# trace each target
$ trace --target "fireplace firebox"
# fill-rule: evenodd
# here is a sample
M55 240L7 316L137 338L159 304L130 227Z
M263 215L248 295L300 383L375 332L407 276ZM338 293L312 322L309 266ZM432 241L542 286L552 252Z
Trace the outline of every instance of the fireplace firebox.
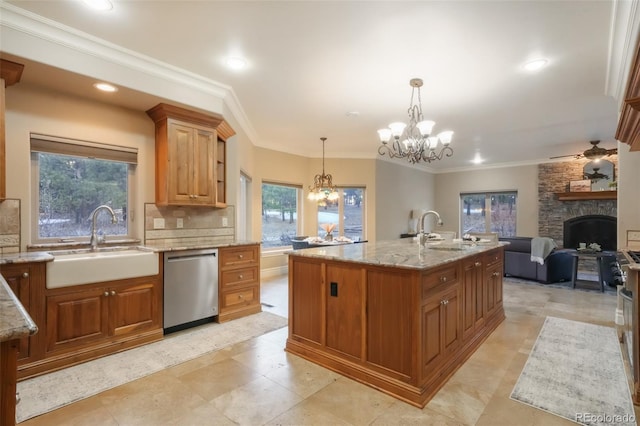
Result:
M612 216L602 215L584 215L564 221L563 234L563 247L569 249L575 249L579 247L579 243L598 243L603 251L617 251L617 218Z

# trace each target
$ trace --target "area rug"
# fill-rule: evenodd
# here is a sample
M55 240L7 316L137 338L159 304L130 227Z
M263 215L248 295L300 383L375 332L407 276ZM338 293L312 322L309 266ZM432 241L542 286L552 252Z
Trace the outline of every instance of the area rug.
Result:
M23 421L115 387L146 376L168 367L194 359L200 356L264 334L287 325L287 319L268 312L263 312L221 324L213 323L166 336L163 340L41 376L19 382L17 388L21 401L17 406L17 422Z
M614 328L551 317L547 317L521 374L510 396L515 400L584 425L636 425L634 411L617 334Z

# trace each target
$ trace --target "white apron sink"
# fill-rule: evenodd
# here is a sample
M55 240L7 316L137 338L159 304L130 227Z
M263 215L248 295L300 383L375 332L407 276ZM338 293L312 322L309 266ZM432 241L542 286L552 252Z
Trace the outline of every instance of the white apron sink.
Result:
M46 287L50 289L85 284L154 275L158 274L159 268L158 253L139 249L134 247L118 247L114 248L106 248L93 251L87 249L49 252L54 256L54 260L48 263L46 269Z

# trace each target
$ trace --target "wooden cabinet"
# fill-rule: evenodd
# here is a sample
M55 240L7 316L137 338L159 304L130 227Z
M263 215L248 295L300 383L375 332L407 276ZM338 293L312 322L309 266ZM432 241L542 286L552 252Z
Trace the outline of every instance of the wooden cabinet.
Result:
M434 289L422 305L422 329L423 377L427 380L440 373L439 367L449 355L457 349L462 339L462 308L460 284L454 283Z
M6 198L6 162L5 141L6 137L5 114L5 88L10 86L19 82L25 65L2 59L0 59L0 200Z
M156 129L156 205L186 205L195 206L226 207L226 140L235 133L219 115L201 113L161 103L146 112L154 120Z
M503 291L502 287L503 269L503 250L495 250L485 255L485 293L485 309L487 317L491 317L497 312L502 310L502 295Z
M485 305L484 301L485 287L485 273L483 259L481 255L462 260L463 274L462 284L463 302L462 306L463 314L462 324L463 332L463 338L466 339L474 335L476 329L483 326L485 319Z
M218 321L222 322L259 312L261 311L260 296L260 253L258 244L237 246L219 248L219 310Z
M326 288L325 292L326 302L326 347L352 357L362 358L363 340L363 331L364 306L363 302L364 286L364 275L359 265L328 264L326 274Z
M40 330L34 335L19 340L18 362L22 364L37 358L42 352L41 343L45 334L43 327L44 323L43 306L43 290L45 286L45 263L40 262L36 263L19 263L3 265L0 268L0 272L7 282L11 289Z
M161 329L161 315L160 311L161 287L156 276L116 281L94 285L77 286L58 289L46 297L47 327L47 334L46 353L71 350L101 343L107 339L124 337Z

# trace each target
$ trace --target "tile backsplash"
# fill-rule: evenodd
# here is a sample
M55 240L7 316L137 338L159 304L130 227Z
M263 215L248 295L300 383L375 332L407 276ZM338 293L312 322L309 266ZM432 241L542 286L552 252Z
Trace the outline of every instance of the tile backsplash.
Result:
M18 253L20 250L20 199L6 199L1 201L0 202L0 254L5 254Z
M204 207L170 206L163 207L150 203L146 203L145 210L144 244L148 246L182 246L197 245L201 243L226 243L235 241L235 206L228 206L223 209L217 209Z

